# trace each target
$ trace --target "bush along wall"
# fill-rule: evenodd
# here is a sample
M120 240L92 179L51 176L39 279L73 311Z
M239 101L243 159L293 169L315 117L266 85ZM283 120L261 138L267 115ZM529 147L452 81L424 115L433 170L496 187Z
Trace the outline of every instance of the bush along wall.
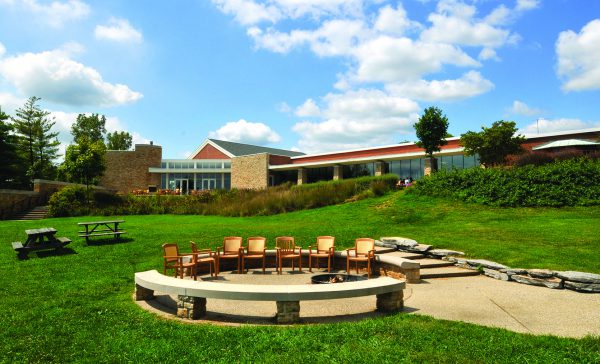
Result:
M464 201L496 206L553 206L600 205L600 159L577 158L545 164L540 166L528 165L522 167L504 168L476 168L448 171L440 171L417 182L411 192L421 195L449 197Z
M206 215L243 216L270 215L337 204L385 194L394 188L398 181L398 176L390 175L321 182L297 186L287 184L263 190L213 190L189 196L158 195L142 196L107 196L103 194L95 194L87 202L84 188L67 188L54 194L50 200L49 214L54 217L69 216L100 215L189 214Z

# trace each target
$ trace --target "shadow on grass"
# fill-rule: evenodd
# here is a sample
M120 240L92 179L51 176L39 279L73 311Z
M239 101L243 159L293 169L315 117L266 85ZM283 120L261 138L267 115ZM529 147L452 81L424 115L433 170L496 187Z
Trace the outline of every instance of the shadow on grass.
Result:
M39 258L44 258L48 257L61 256L77 254L77 252L71 248L63 248L59 249L40 250L36 251L30 251L27 256L21 254L17 255L19 260L26 260L30 259L32 254Z
M125 243L129 243L134 241L134 239L130 238L116 238L112 237L110 238L103 238L91 240L92 239L88 240L87 245L90 246L95 246L112 245Z

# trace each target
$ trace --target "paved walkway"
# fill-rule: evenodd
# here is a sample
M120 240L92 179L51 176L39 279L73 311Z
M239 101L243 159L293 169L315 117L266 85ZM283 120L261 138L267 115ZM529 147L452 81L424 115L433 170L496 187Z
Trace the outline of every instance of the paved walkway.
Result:
M425 280L418 284L408 284L405 290L405 314L427 315L441 319L461 321L487 326L504 328L516 332L574 337L582 337L588 335L600 335L600 294L587 294L564 290L555 290L496 280L483 276ZM351 321L383 315L375 311L375 296L321 301L301 301L301 318L304 323ZM207 318L195 322L205 323L209 322L226 325L253 324L275 324L271 318L276 314L275 302L216 300L207 300ZM285 272L280 276L270 269L264 276L259 270L241 275L225 272L218 278L220 282L259 284L308 284L312 275L306 271L299 273ZM163 295L153 302L140 302L141 306L173 318L175 311L175 297Z

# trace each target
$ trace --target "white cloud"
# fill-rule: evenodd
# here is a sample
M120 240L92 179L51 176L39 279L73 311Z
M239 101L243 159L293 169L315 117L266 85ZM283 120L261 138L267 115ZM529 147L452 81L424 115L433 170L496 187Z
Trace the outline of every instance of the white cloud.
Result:
M21 107L25 104L26 100L25 98L21 98L9 93L4 92L0 92L0 106L3 112L7 113L12 115L16 109Z
M298 145L300 150L311 153L393 143L398 134L404 134L412 132L412 125L418 118L419 106L413 101L405 98L389 95L379 90L360 90L339 94L328 94L324 99L327 106L322 112L323 120L319 122L302 121L295 124L293 130L301 136Z
M444 64L466 67L476 67L480 65L478 62L465 53L459 48L451 45L439 43L428 43L412 40L408 38L395 38L382 36L360 46L356 53L359 63L357 74L358 80L369 82L373 81L390 82L418 79L423 75L440 71Z
M527 125L518 132L528 134L538 134L538 129L540 134L547 133L583 129L600 127L600 122L588 122L575 118L560 118L556 119L538 119L537 121Z
M387 88L394 94L426 101L455 101L477 96L487 92L494 88L493 83L485 78L477 71L470 71L462 75L459 79L449 80L435 80L431 81L421 80L405 82L405 83L387 85Z
M45 23L53 27L61 27L65 22L77 20L87 17L90 12L90 7L84 2L78 0L58 1L53 1L49 3L42 3L37 0L32 0L10 1L5 0L0 2L0 5L16 6L20 6L34 15L38 21Z
M561 88L567 91L574 91L593 90L600 89L600 19L595 19L586 24L578 34L570 30L561 32L556 43L556 51L558 60L557 69L557 75L565 80Z
M278 111L283 113L287 113L291 112L291 107L285 102L280 102L277 107Z
M35 95L49 101L73 105L83 105L106 106L125 104L137 101L143 97L141 93L133 91L127 86L122 84L112 84L105 81L97 70L70 59L69 51L64 49L59 49L38 53L27 53L0 59L0 75L9 82L23 95Z
M241 119L235 122L229 122L217 130L209 132L209 137L223 140L253 144L260 144L276 143L280 141L282 138L267 125L263 123L259 123L249 122L243 119Z
M521 11L529 10L537 8L539 5L540 0L517 0L516 10Z
M408 31L422 28L421 24L415 21L409 19L405 10L401 4L398 4L396 9L388 5L380 9L376 20L374 24L374 29L379 32L391 35L403 36Z
M504 23L509 13L507 9L502 5L491 13L487 19L481 20L475 19L476 10L475 6L471 6L463 3L452 1L440 1L437 12L429 15L428 19L433 25L421 33L421 39L430 42L438 42L458 45L473 46L482 46L490 48L497 48L514 40L511 34L508 30L496 27L495 24Z
M301 105L297 107L295 111L295 115L301 117L308 117L319 116L321 112L319 108L314 101L310 98L309 98Z
M6 50L5 46L0 42L0 58L5 54Z
M265 21L273 23L278 21L282 16L280 10L273 6L267 5L259 4L251 0L211 0L224 14L233 15L237 22L243 25L250 25L259 23Z
M496 51L494 49L488 48L483 48L479 54L478 59L483 61L487 60L491 60L500 61L500 59L497 55Z
M515 100L512 105L508 111L513 114L519 115L530 116L534 116L539 115L544 111L540 109L528 106L527 104L521 101L517 100Z
M126 19L110 18L107 25L98 25L95 29L95 37L98 39L127 43L128 42L140 43L142 41L143 37L140 31L131 26Z

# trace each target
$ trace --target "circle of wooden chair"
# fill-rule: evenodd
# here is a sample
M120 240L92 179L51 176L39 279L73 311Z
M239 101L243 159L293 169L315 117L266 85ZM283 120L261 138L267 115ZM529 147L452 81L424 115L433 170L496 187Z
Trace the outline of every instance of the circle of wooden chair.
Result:
M302 255L301 257L302 248L295 245L295 241L294 237L285 236L283 237L276 237L276 254L277 270L278 274L282 274L283 264L285 260L291 260L292 271L294 271L294 261L297 260L298 262L299 271L302 272Z
M209 249L198 249L196 242L190 241L192 252L195 256L196 262L196 272L199 265L208 263L210 275L212 278L214 270L215 277L218 273L216 267L216 261L215 257L216 253L213 252ZM208 256L200 256L201 254L204 255L208 254Z
M350 262L354 261L355 265L357 274L359 273L358 266L358 262L367 262L367 269L368 277L371 278L371 261L374 261L375 257L375 243L374 239L366 238L357 238L355 241L355 248L346 249L347 257L347 267L346 271L350 274ZM352 256L351 252L355 252Z
M327 271L330 272L335 250L335 237L331 236L319 236L316 240L316 248L314 251L310 245L309 248L309 271L312 272L312 259L315 258L316 260L316 267L319 268L319 258L327 258Z
M262 237L249 237L247 240L247 246L243 249L241 257L241 268L242 272L246 272L245 267L245 260L249 259L254 260L262 259L262 268L263 274L265 273L266 255L266 238Z
M188 270L195 280L197 280L196 260L196 256L194 253L188 254L180 254L177 243L166 243L162 245L164 264L163 272L166 276L167 269L173 269L175 278L179 275L179 278L183 279L184 270Z
M242 237L234 237L230 236L224 238L224 242L222 247L218 247L216 252L217 256L217 262L216 260L217 268L217 276L220 271L220 263L222 259L228 260L235 259L237 260L237 267L238 273L241 273L240 267L242 252Z

